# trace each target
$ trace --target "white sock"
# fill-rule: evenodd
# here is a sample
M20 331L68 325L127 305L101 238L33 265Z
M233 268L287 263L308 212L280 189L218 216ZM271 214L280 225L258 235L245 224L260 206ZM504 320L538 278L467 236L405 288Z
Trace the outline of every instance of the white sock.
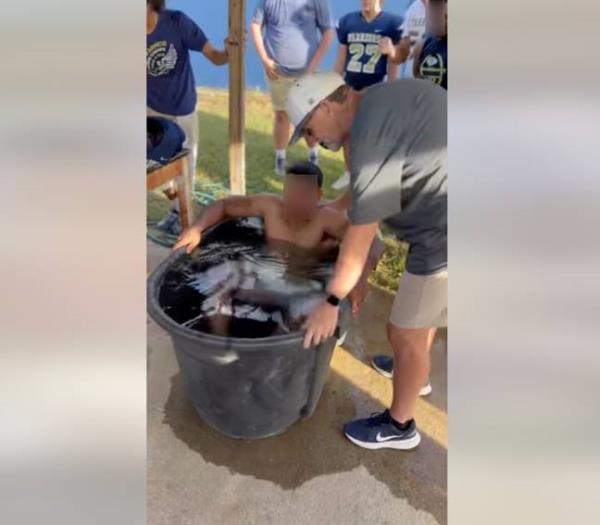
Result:
M280 149L282 150L277 149L276 152L276 158L279 159L285 159L286 157L286 149Z
M180 210L179 204L179 200L180 199L176 198L171 201L171 209L176 211L179 212Z
M318 151L319 153L318 146L313 146L315 147L310 148L310 155L314 157L318 157Z

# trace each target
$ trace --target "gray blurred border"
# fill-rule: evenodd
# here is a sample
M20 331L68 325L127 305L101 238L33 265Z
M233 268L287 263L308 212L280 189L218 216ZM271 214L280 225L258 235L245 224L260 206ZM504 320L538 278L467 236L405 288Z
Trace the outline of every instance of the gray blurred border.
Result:
M450 6L450 89L449 94L450 220L449 487L449 523L474 524L597 522L599 518L596 493L598 465L599 422L600 274L599 256L600 198L600 102L597 37L598 5L586 2L505 2L454 1Z
M3 187L0 193L2 228L0 344L0 510L2 523L95 524L145 524L145 177L145 50L143 45L145 14L142 2L35 1L4 2L0 19L1 74L0 158Z
M597 522L598 422L598 321L600 286L598 247L599 201L598 5L587 2L454 2L450 6L451 63L450 90L450 388L449 523L465 524ZM44 2L40 0L3 5L0 36L3 51L0 132L3 224L0 400L0 504L5 523L144 523L145 471L145 272L143 150L145 87L142 3L132 2Z

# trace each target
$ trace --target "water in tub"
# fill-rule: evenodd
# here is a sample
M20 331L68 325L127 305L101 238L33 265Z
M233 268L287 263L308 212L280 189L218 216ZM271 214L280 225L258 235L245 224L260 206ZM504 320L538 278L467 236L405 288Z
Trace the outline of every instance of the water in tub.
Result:
M166 274L160 293L159 302L167 315L180 324L193 330L220 336L252 338L286 334L300 330L303 323L312 310L325 296L325 287L333 269L336 252L318 256L285 243L265 240L260 221L246 219L224 223L205 238L201 247L189 256L182 257Z

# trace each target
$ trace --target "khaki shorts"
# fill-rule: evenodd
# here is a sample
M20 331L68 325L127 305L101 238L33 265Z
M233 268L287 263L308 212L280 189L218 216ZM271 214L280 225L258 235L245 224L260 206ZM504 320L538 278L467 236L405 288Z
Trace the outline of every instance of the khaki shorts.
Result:
M448 276L447 269L430 275L417 275L406 272L401 276L390 316L390 322L397 327L410 329L442 327L447 326L447 284Z
M275 80L267 79L270 87L270 91L273 108L276 111L287 111L287 99L289 91L296 78L294 77L285 77L279 76L279 78Z

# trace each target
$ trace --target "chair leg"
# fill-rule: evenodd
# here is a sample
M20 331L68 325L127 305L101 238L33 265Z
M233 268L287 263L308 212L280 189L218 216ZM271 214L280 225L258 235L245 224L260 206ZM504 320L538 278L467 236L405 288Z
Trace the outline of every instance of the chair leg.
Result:
M177 190L177 197L179 201L180 214L182 226L183 228L187 228L192 224L193 220L192 197L192 189L190 183L190 179L188 175L188 162L186 157L179 160L182 164L181 174L176 178Z

